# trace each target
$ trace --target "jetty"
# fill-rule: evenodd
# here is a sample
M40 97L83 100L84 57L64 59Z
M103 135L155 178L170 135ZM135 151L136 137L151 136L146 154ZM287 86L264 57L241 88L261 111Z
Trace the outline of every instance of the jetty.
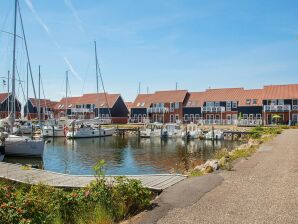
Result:
M17 164L13 164L4 162L0 162L0 178L2 178L17 182L29 184L38 184L40 183L55 187L68 188L78 188L87 186L90 182L96 180L95 176L89 175L73 175L53 172L39 169L31 168ZM186 176L177 174L147 174L143 175L123 175L129 179L135 179L140 181L142 185L152 191L160 192L169 187L187 178ZM105 176L108 183L112 183L116 176L110 175Z

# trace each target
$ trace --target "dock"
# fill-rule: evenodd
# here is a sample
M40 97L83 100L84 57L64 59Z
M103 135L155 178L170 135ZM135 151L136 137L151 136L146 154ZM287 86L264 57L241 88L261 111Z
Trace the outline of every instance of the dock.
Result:
M78 188L87 186L91 181L95 180L95 176L89 175L72 175L60 173L53 172L39 169L32 168L28 168L18 164L14 164L2 162L0 162L0 178L3 178L17 182L29 184L38 184L40 183L55 187L68 188ZM124 175L129 179L133 179L140 180L143 186L153 191L160 192L166 189L187 178L186 176L177 174L147 174L143 175ZM107 178L107 182L112 182L116 176L108 175L104 177Z

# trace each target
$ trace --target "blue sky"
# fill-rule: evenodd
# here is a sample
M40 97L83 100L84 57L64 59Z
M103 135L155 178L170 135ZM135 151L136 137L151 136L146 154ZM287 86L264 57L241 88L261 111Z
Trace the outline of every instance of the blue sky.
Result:
M99 60L107 92L122 93L125 100L133 100L137 94L139 81L141 84L141 91L145 93L148 86L150 91L174 89L177 81L179 89L188 89L192 91L199 91L207 88L232 87L258 88L268 84L279 84L298 83L298 25L297 21L298 9L298 2L289 0L271 1L210 0L206 1L194 0L133 0L20 0L35 80L37 84L38 65L41 65L44 90L46 98L58 99L65 95L65 70L70 69L70 94L74 96L84 93L96 91L93 40L97 41ZM5 75L11 66L12 39L9 35L2 32L0 36L0 76ZM0 0L0 30L13 31L13 0ZM18 63L21 79L25 81L25 70L24 49L21 42L18 46ZM22 97L20 86L17 93ZM4 91L4 86L0 83L0 89Z

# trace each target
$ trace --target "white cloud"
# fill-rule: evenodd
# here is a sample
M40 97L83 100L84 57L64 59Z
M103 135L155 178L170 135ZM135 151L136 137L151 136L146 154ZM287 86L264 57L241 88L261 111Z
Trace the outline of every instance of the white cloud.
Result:
M50 38L51 40L58 50L60 55L62 56L64 61L67 65L69 69L76 78L80 81L82 80L80 76L76 70L75 71L74 67L68 59L62 52L62 49L60 45L55 39L52 34L49 28L42 19L37 12L34 7L31 1L32 0L26 0L26 3L30 10L33 14L38 22L42 27Z
M75 18L77 25L82 32L85 32L83 25L83 23L81 19L78 14L78 13L71 0L64 0L65 5L67 6L72 13Z

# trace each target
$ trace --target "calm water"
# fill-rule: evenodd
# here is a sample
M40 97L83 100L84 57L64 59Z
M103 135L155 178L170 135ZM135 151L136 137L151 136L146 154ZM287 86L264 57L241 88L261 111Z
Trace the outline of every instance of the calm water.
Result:
M106 169L106 174L122 175L129 174L146 174L161 173L178 172L182 170L187 169L194 164L202 163L206 160L210 158L215 151L221 148L233 149L240 144L240 142L224 141L204 141L200 140L186 141L179 139L163 141L159 138L151 139L140 139L136 137L118 137L114 136L104 138L90 139L67 140L63 138L57 138L46 144L43 161L44 169L57 172L75 174L94 174L92 167L101 159L105 160L107 164ZM33 164L41 161L38 161L13 158L5 158L6 162L30 163Z

